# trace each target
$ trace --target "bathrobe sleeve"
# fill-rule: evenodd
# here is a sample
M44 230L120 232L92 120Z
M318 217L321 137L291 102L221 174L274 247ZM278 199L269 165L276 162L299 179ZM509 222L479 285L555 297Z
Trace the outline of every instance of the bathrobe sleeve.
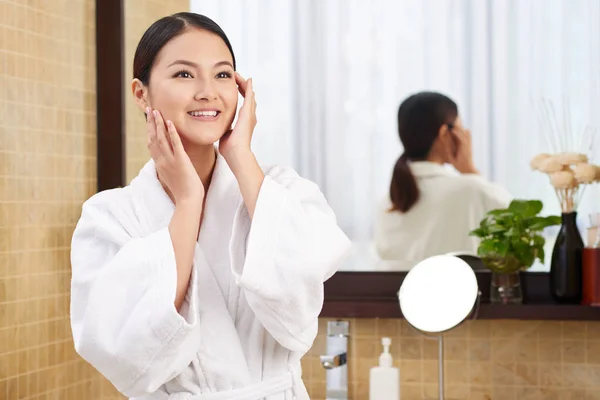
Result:
M71 323L74 342L77 353L99 371L123 394L130 397L142 396L156 391L160 386L174 377L188 365L195 355L198 324L193 284L180 315L175 308L174 302L176 291L176 262L168 228L161 229L145 237L133 238L122 225L123 218L115 216L117 207L108 207L104 201L110 194L100 193L84 204L81 217L73 234L71 252L72 272L71 295ZM123 212L123 217L133 218Z
M336 272L350 248L350 241L338 226L334 214L316 184L301 178L291 169L276 167L265 175L259 194L252 222L244 206L238 209L230 251L232 255L232 267L237 283L244 290L248 304L267 331L285 348L304 353L310 349L318 330L318 317L322 308L324 296L323 283ZM239 232L249 229L248 237Z

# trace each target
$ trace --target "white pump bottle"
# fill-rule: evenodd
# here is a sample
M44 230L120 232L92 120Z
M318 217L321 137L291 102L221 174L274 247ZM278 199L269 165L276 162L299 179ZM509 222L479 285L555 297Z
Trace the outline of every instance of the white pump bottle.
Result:
M383 352L379 357L379 365L370 369L370 381L369 400L400 400L400 376L399 369L393 366L393 359L390 353L391 338L387 337L382 338Z

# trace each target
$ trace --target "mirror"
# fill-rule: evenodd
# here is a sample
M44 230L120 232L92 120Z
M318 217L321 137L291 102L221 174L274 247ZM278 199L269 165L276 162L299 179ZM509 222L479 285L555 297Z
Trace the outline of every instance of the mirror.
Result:
M409 0L302 2L282 0L263 7L257 2L241 0L236 8L220 0L192 0L185 3L191 11L208 15L224 29L233 45L240 73L254 79L258 108L252 148L262 164L288 164L320 186L336 214L339 224L355 244L352 255L341 269L345 271L373 271L408 270L428 255L459 251L476 255L476 245L437 249L438 243L416 229L413 237L397 239L399 249L409 241L427 241L427 252L413 257L400 250L398 256L382 258L374 243L382 200L388 196L393 167L404 150L399 139L397 115L400 103L413 93L426 90L443 93L457 103L463 126L471 130L474 163L482 177L503 187L515 197L541 199L545 205L544 214L561 214L556 194L544 175L529 170L531 157L549 148L539 114L540 100L552 99L560 119L563 108L568 108L572 126L600 125L600 113L595 112L600 99L600 61L590 49L600 48L600 3L594 0L578 2L555 0L527 2L460 2L452 5L442 0L415 2ZM146 157L143 119L131 104L131 94L127 91L127 177L132 178ZM147 26L160 15L142 19L134 9L126 9L127 36L125 69L127 90L135 44ZM589 187L578 207L583 229L589 213L597 210L600 187ZM547 271L556 229L547 231L546 263L536 263L531 271ZM450 236L466 236L470 225L459 227ZM600 158L597 145L592 158ZM449 173L457 173L453 167L446 166ZM164 14L182 10L174 7ZM472 217L476 222L483 211Z
M441 255L428 258L415 265L407 274L398 293L400 308L407 322L420 331L428 333L442 333L455 327L467 318L472 311L478 295L478 286L476 277L472 267L468 263L457 257L450 255Z
M432 338L438 340L438 370L439 400L444 399L444 370L443 366L444 348L443 334L453 329L466 320L473 310L480 295L475 274L471 266L461 259L451 255L441 255L428 258L414 266L408 273L404 280L398 293L399 302L402 313L408 324L428 338Z

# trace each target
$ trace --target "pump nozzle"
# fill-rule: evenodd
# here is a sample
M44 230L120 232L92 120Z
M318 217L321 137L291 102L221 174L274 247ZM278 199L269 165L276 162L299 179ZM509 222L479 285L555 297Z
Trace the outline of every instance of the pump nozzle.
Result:
M389 352L389 348L391 345L391 338L387 337L383 337L382 340L382 344L384 348L384 351Z
M381 342L383 346L383 351L379 358L379 362L380 366L392 367L393 361L391 354L390 355L391 338L387 337L383 337L381 341Z

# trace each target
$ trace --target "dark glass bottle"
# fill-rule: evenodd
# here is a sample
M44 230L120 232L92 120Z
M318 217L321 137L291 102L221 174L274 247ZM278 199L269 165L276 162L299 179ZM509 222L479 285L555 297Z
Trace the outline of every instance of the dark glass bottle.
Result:
M582 297L582 252L584 247L583 240L576 223L577 212L562 213L562 224L555 243L552 254L550 272L550 289L552 297L558 302L572 304L580 304Z

